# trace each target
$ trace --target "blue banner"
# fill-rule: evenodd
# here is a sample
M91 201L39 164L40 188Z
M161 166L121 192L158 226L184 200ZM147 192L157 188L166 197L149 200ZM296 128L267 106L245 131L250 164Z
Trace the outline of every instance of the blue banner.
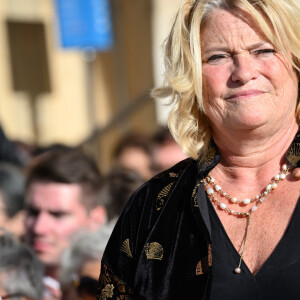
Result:
M110 49L113 45L113 33L110 6L110 0L56 0L56 4L60 33L61 45L65 48L78 48L82 49L86 47L92 47L100 51L105 51Z

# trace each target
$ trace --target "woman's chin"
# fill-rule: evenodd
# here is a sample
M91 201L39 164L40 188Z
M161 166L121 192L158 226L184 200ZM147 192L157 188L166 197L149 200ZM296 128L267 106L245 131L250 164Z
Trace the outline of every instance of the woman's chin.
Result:
M232 120L230 127L234 130L252 130L259 129L265 127L269 123L266 119L260 118L253 118L253 115L252 118L250 118L236 119ZM271 123L270 126L272 126Z

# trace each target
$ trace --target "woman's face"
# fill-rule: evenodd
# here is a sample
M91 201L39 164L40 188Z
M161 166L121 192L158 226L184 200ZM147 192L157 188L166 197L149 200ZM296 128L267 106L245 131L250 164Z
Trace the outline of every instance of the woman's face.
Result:
M221 9L216 9L212 13L202 33L201 39L202 43L203 98L205 111L210 120L214 133L226 129L234 130L253 129L264 127L269 130L273 130L284 124L295 120L295 109L297 98L297 90L298 80L295 72L291 67L286 57L281 53L277 53L273 46L260 33L254 23L248 24L229 12Z

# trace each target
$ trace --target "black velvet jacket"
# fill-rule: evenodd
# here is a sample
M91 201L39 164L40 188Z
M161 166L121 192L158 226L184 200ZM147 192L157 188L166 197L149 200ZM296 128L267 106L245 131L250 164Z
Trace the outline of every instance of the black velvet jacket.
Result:
M209 299L211 283L211 267L213 262L211 244L211 231L207 205L203 184L200 182L219 161L219 157L213 145L201 162L190 159L186 159L170 169L156 176L139 188L131 198L116 225L103 256L97 299L165 299ZM293 167L300 167L300 132L299 130L286 155L287 162Z

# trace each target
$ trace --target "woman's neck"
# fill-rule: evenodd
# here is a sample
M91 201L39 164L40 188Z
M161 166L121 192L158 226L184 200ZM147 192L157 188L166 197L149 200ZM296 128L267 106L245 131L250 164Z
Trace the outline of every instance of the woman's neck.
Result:
M292 142L298 130L298 126L296 121L287 126L283 127L275 133L268 134L264 134L262 130L245 131L237 133L227 132L225 129L222 133L213 135L215 142L218 147L221 157L220 162L213 171L214 175L221 180L234 180L235 183L245 184L247 182L252 182L255 186L255 182L260 183L263 185L278 172L284 162L284 155Z

